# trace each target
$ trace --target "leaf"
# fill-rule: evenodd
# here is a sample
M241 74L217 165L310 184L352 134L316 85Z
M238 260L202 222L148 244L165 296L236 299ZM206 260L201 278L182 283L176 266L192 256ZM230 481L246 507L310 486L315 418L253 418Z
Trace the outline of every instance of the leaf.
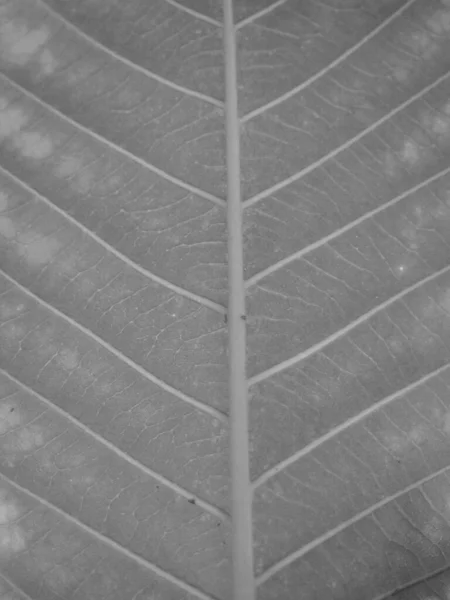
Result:
M0 596L13 600L445 600L450 589L450 7L448 0L302 0L155 0L150 3L137 0L0 0Z

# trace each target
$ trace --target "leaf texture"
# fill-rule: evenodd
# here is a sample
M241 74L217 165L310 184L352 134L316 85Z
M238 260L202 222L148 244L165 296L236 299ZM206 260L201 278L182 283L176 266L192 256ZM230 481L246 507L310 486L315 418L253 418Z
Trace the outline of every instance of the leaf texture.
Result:
M233 0L237 75L231 84L237 96L237 110L227 103L228 27L223 3L210 0L80 0L0 0L0 597L17 600L443 600L450 595L450 6L449 0ZM249 596L236 592L236 565L231 494L236 466L230 458L234 424L230 386L230 331L241 317L245 317L248 430L253 560ZM229 315L230 245L236 224L226 218L230 196L227 160L233 110L239 123L241 210L237 212L242 234L246 315Z

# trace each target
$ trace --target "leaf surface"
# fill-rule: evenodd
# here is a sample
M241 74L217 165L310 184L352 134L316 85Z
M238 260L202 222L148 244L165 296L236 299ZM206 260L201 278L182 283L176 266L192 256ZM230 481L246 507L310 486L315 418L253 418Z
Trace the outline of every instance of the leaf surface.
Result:
M234 0L232 30L227 21L232 0L158 0L154 2L102 0L0 0L0 596L14 600L367 600L445 600L450 590L450 6L449 0ZM246 330L246 390L248 431L236 428L233 359L239 348L229 334L239 326ZM251 508L253 568L245 573L250 592L236 589L238 563L233 522ZM233 505L237 446L243 440L249 447L248 506ZM235 133L240 143L240 188L230 184L230 151ZM244 270L237 277L231 245L239 232ZM232 300L245 289L246 314L235 314ZM236 52L237 72L230 84L230 39ZM227 204L241 200L234 221Z

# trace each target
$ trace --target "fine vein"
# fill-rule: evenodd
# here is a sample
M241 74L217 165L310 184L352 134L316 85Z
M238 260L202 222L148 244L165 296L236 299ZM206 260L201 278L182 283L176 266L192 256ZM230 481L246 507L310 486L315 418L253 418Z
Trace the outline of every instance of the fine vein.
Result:
M322 165L354 144L407 107L443 82L450 77L450 71L449 71L412 96L366 128L350 139L330 152L304 168L285 179L268 188L248 199L243 203L245 207L252 206L260 200L267 197L290 184L295 182Z
M389 17L357 43L342 54L336 59L321 70L316 73L305 81L272 101L248 113L241 118L243 123L258 115L290 98L310 85L315 81L345 60L349 56L356 52L362 46L375 36L391 22L409 8L416 0L409 0Z
M35 501L61 516L99 541L108 546L125 555L145 568L150 570L171 583L189 593L202 600L215 600L212 596L189 584L179 578L139 555L123 546L109 537L86 524L49 501L25 488L12 479L1 473L0 478L8 482L9 485Z
M47 4L45 0L37 0L47 11L48 13L61 22L69 29L74 32L80 37L86 40L89 44L93 46L136 71L143 73L147 77L151 78L167 86L190 96L195 97L210 104L221 107L223 106L223 102L207 95L182 86L171 81L129 60L108 47L103 45L94 38L87 34L54 9Z
M114 151L137 163L158 175L162 178L175 184L212 202L220 206L225 206L224 200L218 197L184 181L168 173L137 156L133 154L119 145L76 121L53 106L47 103L32 92L7 76L3 73L0 73L0 77L6 80L12 86L42 106L47 110L69 124L76 129L85 133L92 138Z
M447 364L436 369L403 388L390 395L354 416L343 423L333 428L327 433L309 444L300 450L295 452L266 471L255 480L253 481L252 485L254 489L262 485L271 478L300 459L342 432L359 423L371 414L392 403L400 397L405 395L433 378L438 376L445 371L449 369L449 365Z
M450 264L421 279L412 285L402 290L382 303L374 307L344 327L302 352L271 367L260 372L249 379L248 384L249 386L262 381L273 375L282 371L318 352L333 342L342 337L360 325L366 322L373 316L407 295L416 289L425 285L429 282L440 277L444 274L450 272Z
M65 419L72 423L75 427L94 439L113 453L128 463L178 494L188 499L195 498L195 504L207 512L225 521L229 521L229 515L218 507L205 501L188 490L180 486L128 454L83 423L36 391L12 375L4 369L0 369L0 372L16 385L25 391L26 393L31 394L51 410L57 413Z
M348 231L369 220L396 204L406 197L411 195L450 173L450 167L442 170L391 199L391 200L362 215L324 237L293 253L283 258L264 269L256 273L247 279L245 284L247 288L258 283L260 280L281 269L285 266L301 258L307 254L320 247L328 244L333 240L343 235Z
M156 377L144 368L136 363L122 352L68 315L64 313L24 286L3 270L0 270L1 275L28 296L60 318L67 322L103 347L120 360L139 373L148 380L182 400L198 409L211 415L224 423L228 423L228 417L223 413L214 407L207 405L175 388Z
M190 15L197 19L202 20L218 27L222 27L222 25L219 21L197 11L181 4L175 0L164 0L169 4L177 8L177 9Z
M108 252L147 278L171 290L176 293L212 310L221 314L225 314L226 310L223 306L205 297L200 296L162 278L146 269L122 253L76 219L53 203L24 181L0 165L0 173L3 173L21 187L43 202L47 206L56 212L84 233L88 237L94 240Z
M448 471L450 467L446 466L406 487L400 491L385 497L380 501L337 526L304 546L298 550L291 553L267 569L257 580L258 585L262 584L273 576L278 572L322 544L326 541L365 517L370 515L376 510L417 488L429 481Z

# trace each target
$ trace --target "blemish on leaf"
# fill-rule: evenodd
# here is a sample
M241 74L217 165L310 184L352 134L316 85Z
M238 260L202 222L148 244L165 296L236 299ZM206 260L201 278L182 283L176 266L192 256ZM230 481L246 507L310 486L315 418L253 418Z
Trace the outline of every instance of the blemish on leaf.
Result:
M383 442L387 448L396 453L402 454L408 451L413 447L426 439L427 433L425 426L415 426L410 431L403 433L396 433L393 431L387 431L383 433Z
M440 36L444 35L450 31L450 11L442 9L435 12L432 16L427 19L426 23L428 28L434 33Z
M398 161L392 151L388 150L385 154L384 159L384 170L387 176L391 178L395 176L397 171Z
M12 554L19 552L25 549L26 545L25 535L21 527L16 524L16 522L22 514L16 503L8 499L5 490L0 490L0 557L8 557Z
M7 402L0 405L0 435L4 434L12 429L14 429L19 426L22 420L21 418L20 411L14 409L17 407L11 403Z
M44 442L44 437L41 428L36 425L30 425L30 426L22 428L12 439L7 445L6 451L17 453L28 452L41 446Z
M409 70L407 67L403 65L404 66L395 66L393 69L392 74L394 78L398 81L402 83L405 83L408 79L409 74Z
M59 63L53 53L47 48L43 50L39 57L39 62L41 73L46 76L52 75L57 68Z
M64 348L59 354L57 358L57 362L65 369L69 370L73 370L78 366L79 362L79 356L78 351L69 349L70 348Z
M407 45L412 52L417 55L426 60L430 59L435 55L439 48L431 33L431 32L415 30L404 40L405 45Z
M25 335L26 331L24 326L14 323L7 323L0 328L0 338L10 342L14 342L23 339Z
M13 137L13 142L15 147L24 157L39 160L47 158L50 156L53 151L53 143L50 137L37 132L22 132Z
M72 156L64 156L58 159L54 169L54 174L59 178L69 177L74 175L82 166L82 164L79 158Z
M22 109L14 106L10 106L6 99L0 97L0 140L3 138L7 138L20 131L23 126L27 124L29 119Z
M35 29L31 29L22 21L18 20L4 19L0 24L0 45L2 52L2 58L8 62L20 66L24 66L37 55L42 47L49 39L49 32L48 28L44 26Z
M450 435L450 412L447 412L444 417L443 420L443 431L448 435Z
M402 161L406 163L410 166L414 166L418 162L420 154L419 153L419 149L417 143L411 139L407 139L404 143L402 149L400 153L400 157Z
M0 217L0 236L6 239L13 239L16 234L16 230L12 220L6 217Z
M52 566L53 567L42 575L46 589L52 590L52 592L61 597L69 586L76 587L78 582L76 576L68 566L56 564Z
M27 262L30 266L37 267L45 265L51 261L61 247L60 243L54 238L43 236L37 233L27 233L18 235L18 252Z
M8 197L5 193L1 192L0 193L0 212L3 212L7 210L8 206Z
M16 305L5 302L0 304L0 320L5 321L13 318L19 316L24 310L26 306L22 303L16 304Z

